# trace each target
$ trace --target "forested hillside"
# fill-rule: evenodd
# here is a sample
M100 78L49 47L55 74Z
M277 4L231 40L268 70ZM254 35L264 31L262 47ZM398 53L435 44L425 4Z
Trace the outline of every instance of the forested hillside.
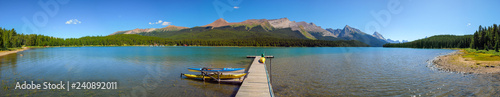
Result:
M403 43L397 43L385 44L384 47L400 47L421 48L470 48L478 50L494 50L498 53L500 42L500 28L497 24L493 24L492 26L487 27L483 27L480 25L478 30L472 35L459 36L453 35L439 35L417 40L411 42Z
M242 26L226 26L214 28L210 27L194 27L189 29L185 29L177 31L154 31L147 33L139 33L139 35L149 36L153 36L172 39L175 40L191 39L212 40L216 40L239 39L244 39L265 38L288 39L308 39L302 35L299 31L292 31L292 30L288 28L284 29L271 29L267 28L267 29L259 25L257 26L252 27Z
M14 29L8 30L0 28L0 47L4 50L8 48L15 48L25 46L113 46L136 45L185 45L208 46L274 46L297 47L315 47L328 46L332 47L339 46L347 47L356 46L356 47L363 46L369 46L359 41L336 41L314 40L309 40L298 38L293 38L281 39L265 37L255 38L256 37L242 38L227 39L221 40L213 39L209 40L195 39L190 39L174 40L166 38L136 35L137 34L123 34L104 36L89 36L78 38L59 38L48 36L32 34L18 34Z
M456 36L458 35L435 35L437 36L432 36L427 38L416 40L411 42L403 43L393 43L385 44L384 47L399 47L418 48L465 48L469 47L470 42L471 44L472 35Z
M191 28L171 25L163 28L151 28L127 30L123 31L118 31L109 35L126 34L140 34L138 35L166 38L174 40L190 40L194 39L199 40L214 40L223 41L237 39L253 39L257 38L288 39L297 39L320 40L327 40L331 41L342 40L353 40L360 41L371 46L378 47L382 46L384 44L388 43L379 32L376 37L365 33L360 30L347 25L342 29L324 29L312 23L308 23L303 21L299 22L291 21L286 18L274 19L266 20L268 19L251 19L240 22L228 22L221 18L207 25L194 27ZM335 31L328 31L333 30Z

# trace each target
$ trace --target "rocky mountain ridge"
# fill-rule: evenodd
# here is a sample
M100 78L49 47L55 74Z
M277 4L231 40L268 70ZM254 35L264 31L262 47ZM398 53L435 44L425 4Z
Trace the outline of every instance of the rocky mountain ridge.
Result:
M290 29L293 31L297 31L301 33L301 34L309 39L313 39L314 40L318 39L327 40L359 40L373 46L381 46L389 41L384 38L381 33L375 32L371 35L365 33L358 29L352 27L348 25L341 29L337 29L327 28L325 29L313 23L308 23L303 21L299 22L291 21L287 18L273 19L250 19L240 22L229 22L221 18L209 24L200 27L207 27L211 29L222 27L234 27L245 26L249 32L253 27L260 26L267 32L273 32L273 29ZM143 33L149 33L154 31L159 32L164 32L177 31L185 29L191 29L193 28L175 26L170 24L169 26L162 28L135 29L131 30L123 31L118 31L109 35L122 34L137 34L146 35Z
M124 34L132 34L147 33L158 30L159 31L175 31L183 29L187 29L189 27L182 27L173 25L169 25L169 26L162 28L151 28L141 29L137 28L132 30L120 31L115 32L109 35Z

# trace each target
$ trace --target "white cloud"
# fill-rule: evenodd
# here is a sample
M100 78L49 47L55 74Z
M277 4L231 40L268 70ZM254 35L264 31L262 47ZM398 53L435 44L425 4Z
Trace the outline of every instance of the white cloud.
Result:
M67 23L64 24L81 24L81 21L79 21L76 19L71 19L65 22Z
M172 23L170 22L163 21L161 20L157 20L159 21L152 23L153 22L149 22L150 25L160 24L164 26L170 25Z
M235 9L239 9L239 7L237 6L232 7Z
M163 26L170 25L172 23L170 22L163 22L162 24Z
M467 26L470 26L471 24L472 23L468 23Z

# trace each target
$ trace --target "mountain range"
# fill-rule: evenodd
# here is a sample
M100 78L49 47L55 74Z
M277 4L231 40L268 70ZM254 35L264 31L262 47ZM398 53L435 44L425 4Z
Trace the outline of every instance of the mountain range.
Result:
M265 37L267 38L288 39L300 39L323 40L356 40L372 46L379 47L387 43L393 42L391 39L385 39L379 32L375 32L371 35L365 33L360 30L347 25L342 29L323 28L312 23L291 21L287 18L273 19L251 19L240 22L231 23L221 18L209 24L190 28L171 25L163 28L136 29L124 31L118 31L109 35L124 34L137 34L147 36L152 36L161 37L180 40L185 39L219 40L236 39L253 39Z
M132 30L122 31L118 31L111 34L109 35L124 34L133 34L146 33L151 32L156 30L161 31L176 31L184 29L186 29L189 27L182 27L173 25L169 25L169 26L162 28L155 28L141 29L137 28Z

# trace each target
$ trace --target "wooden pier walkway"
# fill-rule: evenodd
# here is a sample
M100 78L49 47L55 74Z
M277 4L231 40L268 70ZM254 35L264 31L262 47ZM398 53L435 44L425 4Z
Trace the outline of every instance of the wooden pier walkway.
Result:
M247 56L247 58L254 58L254 59L251 65L249 66L248 73L245 77L246 77L243 82L238 91L236 95L236 97L274 97L274 95L272 89L272 85L271 85L267 69L266 70L266 65L259 62L260 57L262 56ZM273 56L264 56L267 58L273 58Z

